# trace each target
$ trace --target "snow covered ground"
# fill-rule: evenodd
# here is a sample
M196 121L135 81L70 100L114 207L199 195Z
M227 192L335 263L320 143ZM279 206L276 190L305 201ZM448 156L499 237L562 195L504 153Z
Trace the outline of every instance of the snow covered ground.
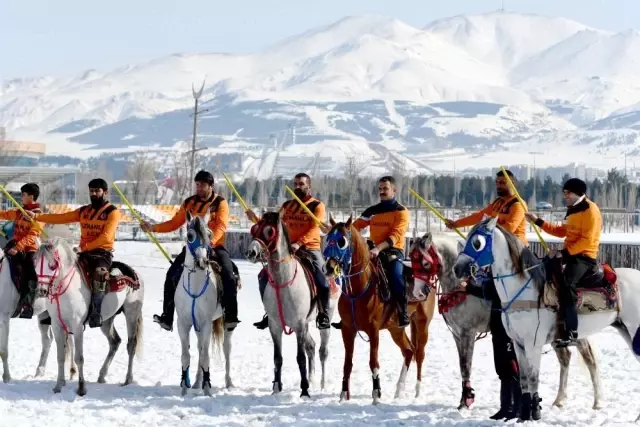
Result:
M213 398L203 397L201 391L191 392L183 399L180 395L180 349L177 331L168 333L152 322L152 314L161 312L162 286L167 263L158 250L148 243L117 242L117 258L129 261L143 275L147 287L144 311L145 331L142 357L135 362L135 384L125 387L118 385L124 380L127 356L124 340L112 364L106 384L96 384L98 370L107 352L107 341L98 330L88 328L85 340L85 371L88 382L88 394L80 399L75 393L78 381L68 382L61 395L52 393L56 371L55 343L51 350L45 379L33 379L40 352L40 344L36 320L11 320L10 363L13 380L10 384L0 384L0 425L29 426L196 426L234 426L401 425L405 426L498 425L487 418L497 409L499 383L494 371L490 337L477 341L471 382L476 392L476 402L470 411L456 411L461 386L457 355L453 338L438 313L431 325L424 372L422 397L414 400L415 369L413 365L409 372L406 395L394 401L393 394L402 363L400 353L387 332L382 332L380 349L382 403L374 407L371 403L371 382L368 364L368 344L357 338L351 387L353 400L342 404L338 403L342 375L343 349L339 332L332 328L326 391L319 391L319 370L311 390L311 402L299 399L299 375L295 357L295 336L284 336L283 394L271 397L273 369L271 340L268 332L255 329L251 324L263 315L256 278L259 267L237 260L244 286L239 293L241 323L234 334L232 375L236 389L224 390L224 360L214 360L212 366ZM592 338L600 365L604 394L604 409L597 411L591 410L593 393L587 371L576 353L572 359L569 383L569 399L564 409L550 408L557 390L559 366L553 351L543 356L540 391L543 402L543 419L538 426L630 425L640 411L640 404L635 397L640 391L640 367L620 337L610 328ZM115 324L121 335L125 335L124 317L119 316ZM165 245L170 252L177 252L179 244ZM312 327L313 336L319 344L318 330ZM192 367L197 364L196 354L192 349Z

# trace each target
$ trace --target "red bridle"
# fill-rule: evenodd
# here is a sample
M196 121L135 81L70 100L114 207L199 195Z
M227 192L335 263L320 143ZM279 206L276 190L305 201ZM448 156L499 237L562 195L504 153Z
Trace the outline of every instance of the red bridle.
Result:
M71 268L64 277L61 278L58 284L56 292L54 292L54 282L58 277L60 273L60 267L61 261L59 252L57 249L53 252L53 256L55 263L54 267L49 263L48 268L51 274L44 274L45 270L45 256L41 256L39 271L37 275L38 279L38 286L47 289L47 294L51 303L56 303L56 309L58 318L65 332L69 334L69 330L66 324L62 318L60 306L60 297L67 291L76 272L76 268Z

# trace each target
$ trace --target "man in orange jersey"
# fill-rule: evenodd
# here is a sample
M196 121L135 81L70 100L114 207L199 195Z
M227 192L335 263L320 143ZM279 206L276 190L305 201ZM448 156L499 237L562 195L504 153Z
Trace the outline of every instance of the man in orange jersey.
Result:
M79 262L85 260L92 277L92 302L89 315L89 324L91 328L101 326L102 322L101 313L101 305L106 289L108 275L113 259L113 248L117 229L120 218L120 211L106 199L108 188L107 182L100 178L95 178L88 183L91 203L70 212L58 214L37 214L29 212L32 217L40 222L52 224L63 224L79 222L81 230L80 246L73 249L78 255Z
M482 221L484 215L491 217L498 217L498 224L502 226L521 240L524 245L528 247L528 242L526 236L526 231L525 210L518 200L517 196L512 192L502 171L498 171L495 182L497 198L485 208L466 217L455 220L448 220L444 223L448 229L472 226ZM515 179L511 171L505 170L508 176L515 184Z
M407 308L408 302L406 290L406 284L403 273L404 267L403 263L406 234L409 224L409 210L396 200L396 181L391 175L380 178L378 184L380 203L366 209L352 225L359 231L370 227L370 239L375 246L370 252L371 257L375 258L380 255L391 285L392 291L399 305L398 316L398 327L406 327L409 323Z
M284 202L280 209L283 213L282 218L293 247L294 251L306 250L312 257L313 269L312 273L317 289L320 304L316 321L318 329L326 329L330 327L328 312L330 289L325 276L322 272L322 268L324 261L321 250L320 226L314 220L300 205L296 199ZM311 192L311 178L306 173L298 173L294 178L294 193L309 209L320 222L325 220L325 207L322 202L312 197ZM268 279L265 268L258 274L260 293L262 297L267 285ZM265 314L262 320L253 324L259 329L265 329L268 325L268 316ZM249 210L246 213L249 218L256 221L260 220L253 211Z
M597 259L599 248L602 224L602 219L600 211L597 205L586 197L587 186L585 182L576 178L571 178L563 185L563 194L567 209L563 223L555 225L545 221L530 212L526 214L527 218L533 221L546 232L556 237L565 238L564 247L558 256L552 253L549 257L560 262L554 263L556 268L561 268L561 263L566 264L562 274L555 275L561 283L557 283L558 291L559 313L565 324L564 335L553 342L556 348L574 345L577 341L578 316L576 307L577 297L577 285L585 276L594 274L598 267Z
M501 382L500 395L500 407L497 413L489 417L494 420L503 419L510 419L518 416L521 398L521 389L519 379L519 367L512 340L506 333L502 320L502 304L496 289L489 266L484 282L477 283L471 280L462 284L467 293L482 299L491 300L490 327L494 359L494 368ZM499 171L496 175L495 181L497 197L493 202L483 209L468 216L455 221L447 220L445 224L448 228L471 226L481 222L484 216L498 217L498 223L521 240L525 246L529 246L526 236L525 210L511 189L503 172ZM507 175L515 183L512 171L506 170Z
M20 290L20 300L19 305L23 307L19 318L33 318L33 301L37 287L37 276L34 263L34 255L37 250L38 244L37 240L42 229L34 225L31 219L24 216L18 208L0 212L0 219L14 221L14 235L7 243L4 250L15 269L17 274L21 279L21 283L17 284ZM24 209L40 213L40 204L36 202L40 194L39 186L34 183L27 183L21 187L21 201Z
M196 194L185 200L178 211L170 220L154 225L144 222L141 227L145 231L164 233L175 231L185 224L187 211L193 216L204 216L209 212L208 228L212 231L211 240L212 251L211 256L215 256L222 269L223 295L224 318L225 326L228 330L232 330L238 325L237 287L232 263L228 252L224 246L226 229L229 219L229 206L227 201L220 195L214 192L214 176L209 172L201 169L195 177ZM181 251L167 271L164 287L163 312L160 316L154 314L154 321L166 330L172 331L173 319L175 308L174 297L178 282L181 275L186 254L186 246Z

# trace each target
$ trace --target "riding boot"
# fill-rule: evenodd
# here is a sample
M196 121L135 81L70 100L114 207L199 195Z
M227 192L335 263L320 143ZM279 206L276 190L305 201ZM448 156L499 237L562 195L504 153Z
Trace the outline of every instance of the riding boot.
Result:
M408 300L405 292L404 291L398 294L398 303L399 307L398 312L398 327L402 328L406 327L410 323L408 315Z
M24 293L23 298L22 311L19 317L28 319L32 318L33 314L33 303L35 298L35 294L37 289L37 281L33 280L29 280L26 285L26 290Z
M512 392L512 401L513 399L512 409L509 413L505 419L505 421L516 418L519 416L521 401L522 392L519 379L515 378L509 381Z
M332 326L336 329L341 330L342 328L342 320L338 321L340 322L332 322L331 325Z
M171 332L172 330L175 307L174 297L177 286L179 278L168 278L165 282L164 287L163 308L163 312L161 315L153 314L153 321L159 324L164 329Z
M235 295L225 296L223 294L224 302L224 319L225 327L230 331L234 329L240 321L238 319L238 309L237 298Z
M320 286L318 288L318 312L316 320L317 328L320 329L328 329L330 326L330 320L328 314L329 303L330 289Z
M94 288L92 294L92 298L90 311L89 318L89 326L92 328L98 327L102 325L101 307L105 292L106 288L106 282L101 282L96 280L92 283Z
M564 304L563 308L565 327L563 336L555 340L554 345L555 348L565 348L571 345L576 345L578 337L577 327L578 319L575 303L571 302Z
M540 403L542 400L539 396L537 392L532 395L531 402L531 418L536 421L541 419L541 407Z
M266 314L265 313L261 321L257 322L254 322L253 325L258 329L262 330L268 327L269 323L268 322L268 315Z
M510 380L501 380L500 391L500 406L499 411L490 417L490 419L495 420L499 420L507 418L513 411L513 392L512 385Z

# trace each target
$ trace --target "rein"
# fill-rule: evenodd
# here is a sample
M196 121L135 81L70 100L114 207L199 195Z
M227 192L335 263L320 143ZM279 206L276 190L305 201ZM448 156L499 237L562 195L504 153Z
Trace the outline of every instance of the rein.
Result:
M54 288L54 282L59 275L61 268L60 256L57 248L53 253L53 257L56 263L55 269L51 269L52 274L44 274L44 268L45 256L41 255L40 267L38 275L38 285L46 287L50 303L55 303L56 307L57 316L64 330L67 334L71 334L68 327L62 316L60 305L60 297L67 291L70 286L71 282L77 271L77 265L73 265L69 270L64 277L61 278L57 286ZM55 292L52 290L54 289L58 290Z

